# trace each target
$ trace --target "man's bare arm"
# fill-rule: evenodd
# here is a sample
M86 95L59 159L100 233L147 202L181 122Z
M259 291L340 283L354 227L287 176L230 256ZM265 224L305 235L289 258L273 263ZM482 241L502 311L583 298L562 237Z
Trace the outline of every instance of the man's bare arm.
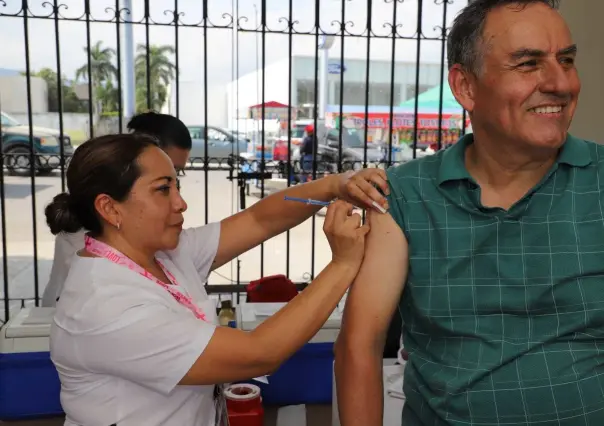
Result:
M389 214L368 212L368 218L371 229L366 240L365 259L347 297L341 330L335 346L335 370L339 413L342 426L381 426L383 419L383 394L382 361L387 332L393 315L397 307L407 278L408 266L408 243L401 229Z

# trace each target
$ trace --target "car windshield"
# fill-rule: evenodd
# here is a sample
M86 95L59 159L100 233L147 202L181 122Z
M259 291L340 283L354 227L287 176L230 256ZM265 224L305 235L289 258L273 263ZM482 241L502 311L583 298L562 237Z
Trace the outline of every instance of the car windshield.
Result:
M4 127L20 126L20 123L15 119L4 113L3 112L0 116L1 124Z
M233 130L229 130L228 133L235 139L243 140L247 137L245 133L240 131Z
M360 133L355 129L344 128L343 139L343 144L351 148L364 148L364 143L362 142L364 135Z
M364 147L362 135L356 129L352 129L344 127L342 129L342 146L349 148L362 148ZM328 129L327 140L330 145L339 145L340 137L340 133L339 129L332 128Z
M304 133L305 131L303 127L298 127L291 130L291 137L294 138L302 138L304 137Z

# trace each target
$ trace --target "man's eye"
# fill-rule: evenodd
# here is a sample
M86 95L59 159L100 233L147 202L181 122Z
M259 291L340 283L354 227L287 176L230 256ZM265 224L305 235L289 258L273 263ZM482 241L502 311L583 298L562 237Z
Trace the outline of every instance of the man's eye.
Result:
M169 193L170 189L170 186L163 186L159 188L158 187L158 192L159 191L166 194Z
M181 188L181 184L180 179L177 178L176 181L176 187L179 192Z
M520 64L519 63L519 67L533 67L537 66L537 61L535 60L531 60L529 61L524 62Z

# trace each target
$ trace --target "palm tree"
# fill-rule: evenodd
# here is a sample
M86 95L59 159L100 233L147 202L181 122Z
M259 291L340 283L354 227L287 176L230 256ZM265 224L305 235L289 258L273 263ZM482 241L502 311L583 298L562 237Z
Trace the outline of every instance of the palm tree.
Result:
M169 56L175 54L175 50L173 46L166 45L158 46L149 46L148 52L145 44L139 44L137 47L137 54L135 60L136 102L137 111L143 111L149 109L160 110L166 102L168 95L168 87L171 81L175 78L176 72L176 68ZM151 92L149 102L147 96L147 56L149 65L149 80Z
M90 64L91 76L88 76L88 63L82 66L76 70L76 81L80 79L91 82L93 90L93 97L97 101L90 100L97 116L105 109L108 98L112 99L116 95L111 91L116 91L113 88L113 81L117 76L118 71L113 61L116 53L114 49L109 47L103 47L103 41L97 41L90 49ZM87 47L83 48L87 53Z

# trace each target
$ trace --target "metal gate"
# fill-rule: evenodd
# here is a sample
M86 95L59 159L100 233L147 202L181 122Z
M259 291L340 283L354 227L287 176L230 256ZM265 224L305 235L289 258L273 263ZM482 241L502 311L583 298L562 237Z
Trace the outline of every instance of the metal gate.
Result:
M0 129L3 171L0 175L3 289L2 298L7 319L12 304L39 304L52 258L52 244L41 211L51 196L65 189L65 171L76 144L90 137L123 130L132 113L161 109L181 118L195 134L201 155L191 157L185 180L190 198L199 201L197 225L221 219L274 190L331 173L366 167L388 167L446 147L466 131L467 116L461 108L453 113L447 103L445 51L447 28L467 0L211 0L196 1L99 0L0 0L0 109L3 113ZM283 273L301 285L315 277L326 254L316 248L321 237L316 215L306 225L307 229L287 232L283 241L266 243L210 277L209 292L239 294L248 281L268 274ZM310 169L306 169L296 153L299 134L308 122L323 132ZM213 132L223 132L231 143L231 153L214 155ZM425 112L421 94L434 93L429 113ZM74 66L73 57L82 55L82 65ZM212 213L230 203L230 212ZM204 112L192 119L195 108ZM215 110L223 110L226 118L222 119ZM267 260L279 263L265 268Z

